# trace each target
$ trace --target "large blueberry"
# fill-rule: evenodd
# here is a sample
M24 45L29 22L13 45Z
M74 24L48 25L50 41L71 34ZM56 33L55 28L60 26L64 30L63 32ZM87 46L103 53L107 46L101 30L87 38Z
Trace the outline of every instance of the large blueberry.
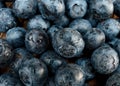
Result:
M42 61L35 58L29 60L27 60L22 64L24 65L20 67L19 72L20 79L24 84L26 86L43 86L43 84L44 84L46 80L48 75L48 71L46 66Z
M36 15L36 16L29 20L27 26L28 30L35 29L41 29L47 31L47 30L50 26L50 25L49 21L48 21L44 19L43 19L41 15Z
M65 8L64 1L62 0L39 0L38 6L39 8L39 10L43 18L50 20L54 20L61 16L63 16L64 12L65 12Z
M86 46L85 44L86 49L93 50L97 48L103 44L104 42L105 44L105 35L102 30L95 28L93 28L87 32L84 36L84 38L83 36Z
M14 77L11 73L6 73L0 76L0 86L24 86L19 79L19 78Z
M13 54L11 45L9 45L7 41L3 39L0 39L0 68L7 66L12 62L13 58Z
M114 74L108 78L108 79L105 86L120 86L120 73L116 73Z
M87 81L88 80L93 79L95 76L95 72L92 66L91 62L89 58L81 58L77 60L76 63L77 64L78 64L85 73Z
M66 7L68 15L72 18L79 18L83 17L86 13L87 9L87 4L86 0L67 0L66 3Z
M85 81L85 75L83 71L80 67L81 66L79 66L75 64L69 64L67 65L62 67L58 69L57 74L56 72L55 80L56 86L83 86L83 85Z
M66 58L71 58L80 56L84 48L85 44L80 33L76 30L73 30L69 28L66 28L62 29L56 32L52 40L52 44L55 51L62 56Z
M27 50L33 53L40 54L42 53L47 49L48 45L48 37L46 33L44 32L46 31L35 29L33 29L31 30L26 33L25 40L25 45L27 49Z
M115 14L118 14L116 15L120 17L120 0L115 0L114 3L114 10Z
M26 62L25 61L30 59L34 57L24 48L15 48L17 49L13 50L14 54L14 62L12 62L11 66L12 70L16 72L17 74L19 69L22 65L22 63Z
M7 31L6 35L6 39L8 42L10 44L15 48L24 46L24 43L26 31L24 28L19 27L15 27Z
M60 26L54 25L50 27L47 32L51 40L53 38L55 33L59 30L63 28Z
M75 19L75 20L71 22L69 26L71 29L75 29L81 33L83 36L88 30L92 29L92 25L91 24L88 20L82 19Z
M49 69L52 73L56 73L56 70L63 65L67 64L66 63L66 61L60 56L53 51L51 50L50 50L46 51L46 52L42 54L40 59L45 62L45 63L49 68Z
M111 18L109 19L108 19L104 21L99 23L97 27L98 28L100 29L105 33L107 40L112 40L113 39L119 34L120 30L120 23L116 20Z
M0 11L0 25L1 29L0 27L0 32L5 32L10 29L16 26L16 20L13 14L11 9L7 8L1 8Z
M63 16L55 20L54 23L56 25L64 27L68 25L69 23L69 18L65 15L63 15Z
M13 11L17 17L26 19L31 17L36 13L37 5L37 0L15 0L14 4L13 5Z
M113 13L114 8L113 3L111 0L91 0L90 5L89 9L90 7L90 14L94 15L93 16L93 18L100 20L105 19L107 19L111 17Z
M91 57L91 62L95 70L99 73L104 74L108 74L114 72L117 68L119 64L119 58L117 53L113 48L112 49L109 45L105 44L103 45L94 51Z

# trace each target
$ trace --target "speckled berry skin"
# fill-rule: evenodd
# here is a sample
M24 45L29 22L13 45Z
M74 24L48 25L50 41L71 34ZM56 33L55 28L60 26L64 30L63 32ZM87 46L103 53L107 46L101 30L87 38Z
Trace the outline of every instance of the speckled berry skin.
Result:
M67 26L69 23L69 18L65 15L63 15L63 16L55 20L54 23L55 25L63 27Z
M110 45L104 44L106 45L103 45L94 51L91 57L91 61L92 65L97 72L101 74L108 74L114 72L117 68L119 64L119 58L117 53L114 49L109 46Z
M86 76L86 80L89 80L94 78L95 76L95 72L92 66L91 62L89 58L81 58L79 59L75 62L75 63L80 66L83 71L84 71Z
M61 29L64 29L60 26L54 25L50 27L47 32L50 39L52 39L53 38L55 33Z
M41 30L33 29L31 30L26 33L25 40L25 45L28 51L33 52L31 53L41 54L42 53L47 49L48 45L48 37L47 33L44 32L46 31Z
M64 59L53 51L51 50L49 50L47 51L41 55L40 59L48 66L50 72L51 70L52 73L56 73L56 70L63 65L67 64L66 63L65 59Z
M19 70L19 76L21 81L23 82L25 86L43 86L43 84L44 84L46 80L48 75L48 71L46 66L41 60L34 58L29 60L28 60L23 63L23 65Z
M67 65L60 68L58 70L56 74L55 79L56 86L83 86L83 85L85 81L85 76L83 70L80 68L81 67L75 64L67 64Z
M83 37L84 40L86 45L85 44L86 48L86 49L93 50L97 48L103 44L104 42L105 44L105 35L102 30L95 28L90 29L92 30L87 31L87 32Z
M82 19L76 19L72 21L69 26L71 29L75 29L81 33L83 35L88 31L91 29L92 29L92 25L91 24L88 20Z
M108 78L108 79L105 86L120 86L120 73L116 73L114 74Z
M67 0L66 3L66 9L68 13L68 15L72 18L79 18L83 17L86 13L87 9L87 4L86 0Z
M35 12L36 14L37 6L37 0L15 0L14 4L13 5L13 11L17 17L25 19L29 18L33 16L34 16Z
M7 8L0 8L0 23L1 29L0 27L0 32L5 32L10 29L16 26L17 25L16 20L11 9Z
M50 25L49 21L48 21L44 19L43 19L41 15L36 15L36 16L29 20L27 26L28 31L29 30L34 29L41 29L47 31L50 26Z
M30 59L33 58L32 54L31 54L24 48L15 48L17 49L13 50L14 54L14 60L11 64L11 69L16 73L18 73L19 68L23 65L21 64L25 62L25 61Z
M24 86L19 79L15 77L11 74L10 73L6 73L0 76L0 86Z
M43 18L50 20L54 20L58 18L59 17L63 16L65 11L65 5L63 0L39 0L41 1L37 1L39 2L38 5L39 10Z
M116 15L120 17L120 1L119 0L115 0L114 3L114 11Z
M90 5L89 9L90 7L90 13L94 16L92 17L99 20L106 19L107 19L111 17L113 13L114 8L113 3L111 0L93 0L95 1L91 0Z
M80 33L76 30L73 30L69 28L65 28L60 30L56 33L55 34L52 40L52 44L55 51L62 56L66 58L71 58L80 56L84 48L85 44Z
M105 33L107 40L112 40L113 39L119 34L120 30L120 23L116 20L111 18L109 19L108 19L104 21L99 23L97 27L98 28L100 29Z
M12 62L13 58L13 54L11 45L9 45L7 41L3 39L0 39L0 68L6 67L7 66Z
M15 48L22 47L23 47L25 43L24 43L26 31L24 28L20 27L13 27L15 28L11 28L11 29L7 31L6 35L6 39L10 45L13 45L11 46Z

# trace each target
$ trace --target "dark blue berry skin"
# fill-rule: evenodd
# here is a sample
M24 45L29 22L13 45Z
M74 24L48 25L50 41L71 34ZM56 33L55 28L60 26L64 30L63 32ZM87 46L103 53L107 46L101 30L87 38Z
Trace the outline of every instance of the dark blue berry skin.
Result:
M26 19L31 17L34 16L35 12L36 14L37 6L37 0L15 0L14 4L13 5L13 11L18 18L21 18Z
M109 19L108 19L104 21L99 23L97 27L98 28L100 29L105 33L107 41L108 40L112 40L113 39L119 34L120 30L120 23L116 20L111 18Z
M76 30L73 30L69 28L65 28L63 29L62 29L55 33L55 34L52 40L52 44L55 51L62 56L66 58L71 58L80 56L84 48L85 44L80 33Z
M56 86L54 81L54 77L50 77L45 81L47 82L43 85L46 86Z
M0 25L1 29L0 27L0 32L5 32L10 29L16 26L17 24L16 25L16 20L13 14L11 9L7 8L1 8L0 11Z
M38 5L39 10L43 18L50 20L54 20L58 18L59 17L63 16L65 11L65 7L64 2L63 0L39 0L41 1L37 1L39 2Z
M55 20L54 23L55 25L63 27L67 26L69 23L69 18L65 15L63 15L63 16Z
M114 3L114 13L118 16L120 17L120 0L115 0Z
M36 15L36 16L29 20L28 24L27 25L28 30L35 29L41 29L47 31L50 26L50 25L49 21L48 21L44 19L43 19L41 15Z
M105 44L105 35L102 30L95 28L93 28L87 32L83 37L85 42L86 49L93 50L97 48L103 44L104 42Z
M75 19L75 20L71 22L69 26L71 29L75 29L81 33L83 35L88 31L93 28L92 27L92 26L88 20L82 19Z
M44 84L46 80L48 75L48 71L46 66L41 60L34 58L33 59L27 60L23 63L22 67L19 69L19 73L20 79L24 84L26 86L43 86L43 84Z
M12 61L11 68L15 73L18 73L19 68L23 65L21 64L25 62L25 61L30 59L34 57L24 48L15 48L17 49L13 50L14 54L14 58L15 58L13 63Z
M117 53L114 49L109 46L110 45L104 44L106 45L103 45L94 51L91 57L91 61L92 65L97 72L101 74L108 74L114 72L117 68L119 64L119 58Z
M64 59L53 51L51 50L50 50L46 51L46 52L42 54L40 59L47 65L49 69L52 73L56 73L56 70L63 65L67 64L66 63L65 59Z
M40 54L42 53L47 49L48 45L48 35L44 32L46 31L41 30L33 29L31 30L26 33L25 40L25 45L27 49L27 50L33 53Z
M0 8L3 8L4 6L3 2L0 2Z
M6 67L7 66L12 62L13 58L13 54L11 45L9 45L7 41L3 39L0 39L0 68Z
M93 18L100 20L107 19L111 17L113 13L114 8L113 3L111 0L93 0L95 1L91 0L90 3L90 8L89 6L90 10L90 14L94 15L93 16Z
M15 48L22 47L23 47L25 43L24 43L26 31L24 28L20 27L15 27L7 31L6 35L6 39L10 45L13 45L11 46Z
M50 27L47 32L49 37L50 37L51 40L53 38L55 33L61 29L63 28L60 26L54 25Z
M60 68L58 70L55 76L55 80L56 86L83 86L83 85L85 81L85 75L83 71L80 67L81 66L79 66L75 64L67 64L67 65Z
M6 73L0 76L0 86L24 86L19 79L15 77L10 73Z
M91 62L89 58L81 58L79 59L74 63L78 64L85 73L86 75L86 79L89 80L94 78L95 76L95 72L92 66Z
M109 77L107 81L105 86L120 86L120 73L114 73L113 75Z
M72 18L79 18L83 17L86 13L87 9L87 4L86 0L67 0L66 3L66 8L68 15Z

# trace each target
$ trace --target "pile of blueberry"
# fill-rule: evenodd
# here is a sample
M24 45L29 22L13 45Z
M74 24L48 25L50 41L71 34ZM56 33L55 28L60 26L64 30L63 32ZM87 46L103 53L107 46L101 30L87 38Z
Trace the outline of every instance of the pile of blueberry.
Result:
M119 62L120 58L120 18L119 20L120 14L120 0L1 0L0 5L0 34L5 34L5 36L0 38L0 86L120 86L120 66Z

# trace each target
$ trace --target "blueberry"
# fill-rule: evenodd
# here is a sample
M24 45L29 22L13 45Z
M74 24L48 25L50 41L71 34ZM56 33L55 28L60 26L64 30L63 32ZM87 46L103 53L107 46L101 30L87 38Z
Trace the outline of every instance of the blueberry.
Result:
M50 26L50 25L49 21L48 21L44 19L43 19L41 15L36 15L36 16L29 20L28 24L27 25L28 30L35 29L41 29L47 31L47 30Z
M80 68L81 67L75 64L69 64L67 65L62 67L58 69L57 74L56 72L55 80L56 86L83 86L83 85L85 81L85 76L83 70Z
M114 74L108 78L107 83L106 81L106 86L120 86L120 73L116 73Z
M112 40L113 39L119 34L120 30L120 23L116 20L111 18L109 19L108 19L104 21L99 23L97 27L98 28L100 29L105 33L107 40Z
M63 15L63 16L55 20L54 23L56 25L63 27L67 26L69 23L69 18L65 15Z
M104 44L106 45L103 45L94 51L91 57L91 62L95 70L99 73L104 74L108 74L114 72L117 68L119 64L119 58L117 53L114 49L109 46L110 45Z
M69 26L70 28L78 30L83 36L88 30L92 29L92 26L88 20L82 19L75 19L75 20L71 22Z
M111 17L113 13L114 8L113 3L111 0L91 0L90 5L89 9L90 7L90 14L94 15L93 16L93 18L100 20L105 19L107 19Z
M0 32L5 32L10 29L16 26L17 24L16 25L16 20L13 14L11 9L7 8L0 8L0 25L1 29L0 27Z
M31 30L26 33L25 40L25 45L28 51L33 52L31 53L41 54L42 53L47 49L48 45L48 37L46 33L42 30L32 29L34 30Z
M53 25L48 29L48 31L47 32L51 40L53 38L55 33L59 30L63 28L61 26Z
M13 76L13 75L9 73L6 73L0 76L0 86L24 86L18 78L14 77Z
M64 12L65 12L65 8L64 1L62 0L40 0L38 4L38 7L41 14L43 18L50 20L54 20L58 18L59 17L63 16Z
M13 5L13 11L17 17L25 19L29 18L33 16L34 16L35 12L36 14L37 6L37 0L15 0L14 4Z
M15 48L17 49L13 50L14 54L14 58L15 58L13 63L11 63L11 67L14 72L17 73L18 73L19 68L23 65L21 64L25 62L25 61L30 59L34 57L24 48Z
M43 85L45 82L47 78L48 74L47 67L46 66L42 61L35 58L29 60L27 60L22 64L23 66L19 69L19 73L20 79L24 84L26 86L43 86Z
M104 35L103 31L100 31L102 30L95 28L93 28L87 32L84 36L85 37L83 37L86 45L85 45L87 49L92 50L96 49L97 48L103 44L104 42L105 44L105 33Z
M73 30L69 28L65 28L63 29L62 29L55 33L55 34L52 40L52 44L55 51L62 56L66 58L71 58L80 56L84 48L85 44L80 33L76 30Z
M91 62L89 58L81 58L77 60L76 63L77 64L78 64L85 73L87 81L88 80L93 79L95 76L95 72L92 66Z
M24 46L24 43L26 31L24 28L20 27L15 27L7 31L6 35L6 39L10 45L11 44L14 48L16 48Z
M13 58L13 54L11 45L9 45L7 41L3 39L0 39L0 68L6 67L7 66L12 62Z
M86 13L87 9L87 4L86 0L67 0L66 3L66 7L68 14L71 18L79 18L83 17Z
M114 13L118 16L120 17L120 0L115 0L114 3Z
M44 61L44 62L49 68L49 69L52 73L56 73L56 70L63 65L67 64L66 63L66 61L60 56L53 51L51 50L50 50L46 51L46 52L42 54L40 59L43 61Z

